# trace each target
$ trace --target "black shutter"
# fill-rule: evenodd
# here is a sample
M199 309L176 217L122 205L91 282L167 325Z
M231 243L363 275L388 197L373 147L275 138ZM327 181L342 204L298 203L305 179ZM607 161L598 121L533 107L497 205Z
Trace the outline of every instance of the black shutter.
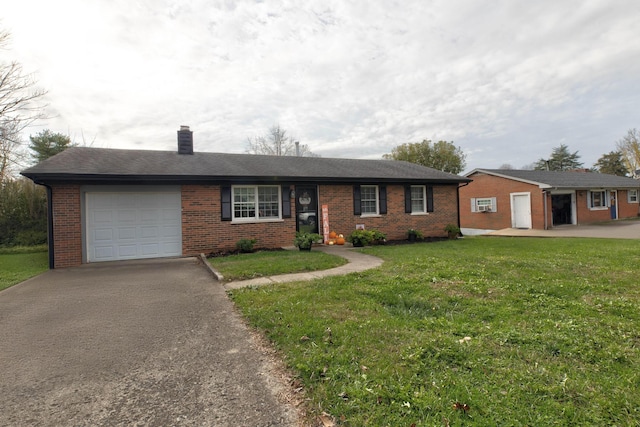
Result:
M353 190L354 215L361 215L361 195L360 186L358 185L354 185Z
M382 214L387 214L387 197L386 186L379 186L379 213Z
M411 189L411 185L406 185L405 188L405 213L411 213L412 211Z
M223 186L221 189L221 219L224 221L232 221L232 214L231 191L231 187L227 186Z
M427 186L426 190L427 192L427 212L434 212L433 190L433 186Z
M286 185L283 185L281 189L282 195L282 218L291 218L291 210L290 191L290 187Z

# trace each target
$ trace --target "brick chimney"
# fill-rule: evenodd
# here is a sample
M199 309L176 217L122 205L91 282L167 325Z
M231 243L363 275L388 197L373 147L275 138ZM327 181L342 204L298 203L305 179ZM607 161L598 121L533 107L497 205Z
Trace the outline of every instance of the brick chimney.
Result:
M177 132L178 140L178 154L193 154L193 133L188 126L180 126L180 130Z

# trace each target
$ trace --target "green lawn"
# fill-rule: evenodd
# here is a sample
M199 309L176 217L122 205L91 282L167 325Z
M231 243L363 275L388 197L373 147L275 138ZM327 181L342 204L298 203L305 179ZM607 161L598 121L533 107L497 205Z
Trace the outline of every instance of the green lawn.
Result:
M297 251L266 251L247 254L240 254L221 257L210 258L209 261L212 266L223 275L225 281L250 279L260 277L267 277L281 274L314 271L333 268L347 263L344 258L328 254L315 250L308 252Z
M0 291L11 286L43 272L48 269L48 254L46 246L29 247L27 248L12 248L0 249Z
M571 426L575 425L618 426L640 425L640 290L638 272L640 245L634 240L581 239L475 238L400 246L367 248L366 252L385 259L385 264L376 270L320 280L235 290L230 294L247 318L272 341L307 392L310 411L316 415L324 411L334 417L338 426Z

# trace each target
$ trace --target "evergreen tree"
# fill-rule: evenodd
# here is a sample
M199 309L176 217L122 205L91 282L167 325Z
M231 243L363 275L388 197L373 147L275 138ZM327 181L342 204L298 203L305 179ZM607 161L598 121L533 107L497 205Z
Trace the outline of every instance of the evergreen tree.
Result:
M42 162L50 157L63 151L68 147L72 146L70 138L68 136L58 133L54 133L47 129L42 131L34 136L30 136L31 143L30 143L29 148L33 151L32 156L36 163Z
M551 155L549 159L539 159L535 164L533 169L538 170L563 171L581 168L583 167L583 163L579 161L580 157L577 151L570 153L567 145L561 144L560 146L553 148Z

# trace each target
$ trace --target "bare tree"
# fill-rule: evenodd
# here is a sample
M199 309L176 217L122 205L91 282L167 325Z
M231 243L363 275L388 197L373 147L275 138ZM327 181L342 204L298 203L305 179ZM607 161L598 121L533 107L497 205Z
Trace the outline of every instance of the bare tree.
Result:
M0 63L0 183L8 178L15 167L23 158L19 151L21 147L21 135L23 130L37 120L43 117L43 106L33 104L36 100L43 96L46 92L35 87L36 83L33 75L24 74L21 64L15 62ZM11 35L5 31L0 31L0 50L6 49Z
M515 169L511 164L507 163L503 163L499 168L501 170L511 170Z
M261 154L279 156L294 156L317 157L319 155L314 154L306 144L299 144L293 137L287 136L287 131L282 129L278 124L269 129L267 135L257 136L252 139L248 138L249 147L246 153L255 154Z
M628 130L625 136L620 140L616 144L618 150L622 155L622 159L627 169L634 178L638 178L638 169L640 169L640 133L636 128Z

